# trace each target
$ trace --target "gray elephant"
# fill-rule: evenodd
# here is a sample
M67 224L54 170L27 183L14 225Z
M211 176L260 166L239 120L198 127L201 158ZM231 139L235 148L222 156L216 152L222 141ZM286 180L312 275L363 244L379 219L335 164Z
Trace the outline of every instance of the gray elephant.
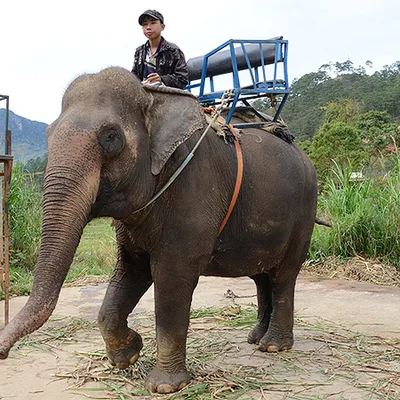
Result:
M258 321L248 337L249 342L258 344L261 351L273 352L292 348L293 342L293 309L295 281L307 254L316 215L317 188L315 171L310 161L298 147L260 129L245 129L240 138L244 166L242 183L235 207L221 235L219 230L228 210L236 182L237 158L234 146L228 144L212 131L208 132L192 160L168 189L155 201L143 208L166 183L194 147L207 125L202 108L195 97L177 89L155 89L144 87L128 70L112 67L93 74L80 76L70 84L63 97L61 115L47 128L48 158L44 189L42 240L31 295L23 309L0 333L0 358L4 360L15 342L44 324L53 311L85 226L92 218L107 216L114 218L118 249L116 266L98 317L99 328L106 344L108 357L113 365L123 369L136 361L142 346L141 336L127 326L127 318L145 292L154 284L156 321L157 363L146 379L146 386L151 392L166 393L176 391L188 384L191 378L185 367L187 333L192 296L200 275L232 277L247 276L254 280L257 289Z

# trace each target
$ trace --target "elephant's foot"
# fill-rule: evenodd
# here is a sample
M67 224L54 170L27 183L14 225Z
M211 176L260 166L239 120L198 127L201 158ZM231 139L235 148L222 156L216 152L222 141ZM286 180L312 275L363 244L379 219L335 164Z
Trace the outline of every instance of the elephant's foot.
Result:
M248 335L248 339L247 339L249 344L259 344L260 340L263 338L266 333L269 327L261 324L257 324L253 329Z
M271 335L273 334L266 333L263 338L259 342L259 350L263 352L277 352L291 349L294 342L292 333L281 334L277 334Z
M0 348L0 360L3 360L8 358L9 353L9 349Z
M145 380L145 388L151 392L163 394L172 393L180 390L190 383L191 377L188 372L184 370L174 373L166 373L156 366L148 375Z
M107 343L107 355L111 364L121 369L125 369L136 362L139 357L139 353L143 346L142 338L139 334L131 329L129 329L129 333L124 341L120 341L117 343Z

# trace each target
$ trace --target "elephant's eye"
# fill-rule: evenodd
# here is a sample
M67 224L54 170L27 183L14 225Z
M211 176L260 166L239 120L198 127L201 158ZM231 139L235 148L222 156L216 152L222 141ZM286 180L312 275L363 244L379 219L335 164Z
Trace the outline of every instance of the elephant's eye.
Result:
M125 144L125 137L123 132L119 129L105 129L98 133L98 137L99 143L103 150L105 157L109 158L113 157L119 154L123 148Z
M114 131L111 131L106 138L106 142L110 142L114 140L117 135L118 134Z

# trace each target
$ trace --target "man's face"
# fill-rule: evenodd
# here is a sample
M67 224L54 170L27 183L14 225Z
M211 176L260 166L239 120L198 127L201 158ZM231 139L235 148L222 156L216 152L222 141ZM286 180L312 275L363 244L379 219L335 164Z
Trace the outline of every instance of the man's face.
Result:
M161 20L156 20L149 17L145 18L142 25L142 29L144 34L149 40L153 40L160 36L161 32L164 30L165 25L161 24Z

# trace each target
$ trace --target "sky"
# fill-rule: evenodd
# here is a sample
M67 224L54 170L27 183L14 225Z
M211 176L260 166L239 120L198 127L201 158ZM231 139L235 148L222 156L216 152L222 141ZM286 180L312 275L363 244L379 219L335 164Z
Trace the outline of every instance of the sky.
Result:
M166 26L162 36L180 46L187 59L203 55L230 39L268 39L280 35L289 42L288 66L290 82L310 72L316 72L321 65L336 61L343 62L349 59L357 66L370 60L373 64L372 72L400 60L399 48L400 30L400 0L223 0L208 2L193 2L186 0L154 0L149 2L130 0L71 0L65 1L43 0L1 0L0 9L0 94L10 96L10 110L23 117L48 124L57 118L60 112L63 93L71 81L83 73L97 72L109 66L117 66L132 69L134 50L146 41L137 20L140 14L147 9L158 9L164 16ZM0 108L6 108L5 101L0 101Z

